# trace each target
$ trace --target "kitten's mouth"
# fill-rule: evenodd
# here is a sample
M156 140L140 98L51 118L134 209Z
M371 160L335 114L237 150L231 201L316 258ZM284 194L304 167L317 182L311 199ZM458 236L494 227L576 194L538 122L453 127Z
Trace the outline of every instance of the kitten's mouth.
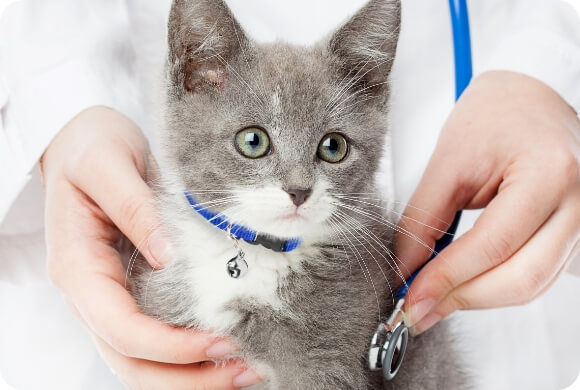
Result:
M298 210L295 210L294 212L286 214L278 218L284 221L294 221L304 220L308 219L304 216L300 214Z

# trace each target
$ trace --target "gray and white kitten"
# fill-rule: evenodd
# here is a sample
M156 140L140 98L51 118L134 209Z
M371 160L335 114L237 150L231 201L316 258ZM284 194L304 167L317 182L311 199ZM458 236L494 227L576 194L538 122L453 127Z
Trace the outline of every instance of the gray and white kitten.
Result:
M272 389L399 389L443 389L466 388L444 325L411 341L403 367L395 381L383 384L380 372L369 372L366 360L370 339L380 318L384 320L392 310L394 289L401 283L391 253L395 219L377 204L376 172L385 149L389 92L389 75L397 45L400 17L399 0L372 0L326 41L307 49L282 43L259 45L249 39L222 0L174 0L168 27L169 50L166 68L166 102L165 127L161 135L163 145L161 206L178 254L166 269L153 272L141 261L132 271L132 291L144 312L176 326L201 328L232 337L240 348L240 355L265 377L264 387ZM233 280L226 271L226 262L238 253L224 231L217 229L191 209L182 191L188 190L201 204L219 212L232 221L277 238L301 237L303 243L293 252L279 253L239 241L250 269L244 277Z

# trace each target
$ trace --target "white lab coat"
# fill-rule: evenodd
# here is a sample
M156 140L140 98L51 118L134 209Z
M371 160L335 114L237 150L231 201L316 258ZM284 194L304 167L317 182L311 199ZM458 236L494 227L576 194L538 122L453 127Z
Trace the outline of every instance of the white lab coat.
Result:
M22 0L10 6L0 21L0 374L14 389L107 390L122 388L95 352L89 337L68 312L55 289L49 285L44 269L42 197L36 162L58 130L84 108L97 104L112 106L134 119L154 142L152 113L156 76L163 60L165 23L169 0L52 0ZM482 389L560 389L572 382L580 368L580 279L565 274L544 297L524 307L457 314L459 341ZM453 74L451 32L446 1L403 0L403 23L398 55L393 70L392 142L393 168L387 160L384 171L394 173L396 199L404 205L417 184L432 151L442 125L453 106ZM564 3L553 0L488 0L469 3L470 8L475 74L492 69L518 70L546 82L580 112L580 25L576 13ZM262 41L280 38L299 44L310 44L325 35L359 7L365 0L331 0L280 2L261 0L227 0L249 34ZM468 212L460 230L468 229L477 214Z

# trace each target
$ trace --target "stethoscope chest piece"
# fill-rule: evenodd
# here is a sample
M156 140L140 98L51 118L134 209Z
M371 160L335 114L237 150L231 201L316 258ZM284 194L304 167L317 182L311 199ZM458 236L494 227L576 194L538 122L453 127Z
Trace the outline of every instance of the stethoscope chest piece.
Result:
M369 351L369 367L371 371L375 371L382 370L383 376L386 380L392 380L398 372L402 364L408 343L409 332L407 327L403 322L399 322L392 331L388 331L383 324L379 325L379 329L375 333L371 341L371 347Z
M400 322L391 334L390 338L383 347L384 352L383 354L382 367L383 377L387 380L392 380L398 372L402 364L408 343L408 338L409 332L407 326Z
M376 371L382 370L384 379L391 380L396 376L402 364L408 344L409 331L402 318L402 308L404 304L404 297L399 297L396 302L394 309L388 320L384 323L380 323L371 340L371 345L369 351L369 370Z

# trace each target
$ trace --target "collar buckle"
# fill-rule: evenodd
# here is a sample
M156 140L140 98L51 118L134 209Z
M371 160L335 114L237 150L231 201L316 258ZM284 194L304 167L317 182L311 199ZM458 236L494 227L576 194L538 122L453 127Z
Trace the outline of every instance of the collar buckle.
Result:
M270 250L277 252L286 252L286 241L275 238L267 235L263 235L258 233L253 241L246 241L250 244L255 245L260 245Z

